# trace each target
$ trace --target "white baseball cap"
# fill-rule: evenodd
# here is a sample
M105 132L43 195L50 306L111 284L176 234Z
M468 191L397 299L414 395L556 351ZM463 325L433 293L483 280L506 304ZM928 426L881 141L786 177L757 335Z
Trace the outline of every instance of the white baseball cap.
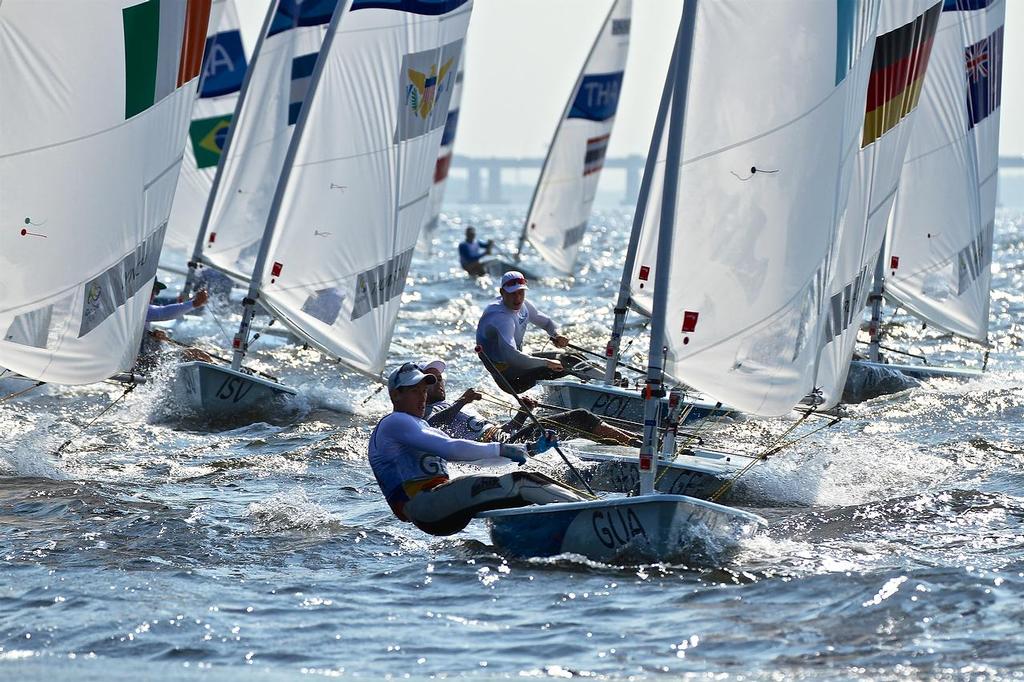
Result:
M425 374L416 363L408 362L393 370L388 378L388 388L389 392L397 390L399 388L413 386L417 385L424 381L429 384L433 384L437 381L436 377L430 374Z
M513 293L520 290L526 290L528 288L525 276L520 271L508 271L502 276L501 283L501 289L508 293Z
M428 370L434 369L443 374L446 370L446 364L443 360L437 359L433 359L428 362L419 364L419 368L424 372Z

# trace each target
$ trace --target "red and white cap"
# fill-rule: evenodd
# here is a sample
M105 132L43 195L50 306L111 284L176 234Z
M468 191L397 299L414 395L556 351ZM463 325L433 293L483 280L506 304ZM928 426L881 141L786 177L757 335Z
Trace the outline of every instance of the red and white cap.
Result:
M513 293L520 290L526 290L528 288L525 276L520 271L508 271L502 276L500 288L507 293Z

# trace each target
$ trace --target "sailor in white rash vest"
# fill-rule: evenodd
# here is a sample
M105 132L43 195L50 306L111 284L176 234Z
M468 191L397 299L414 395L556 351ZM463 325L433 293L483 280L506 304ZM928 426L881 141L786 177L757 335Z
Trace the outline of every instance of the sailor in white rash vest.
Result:
M531 355L521 352L528 322L547 332L556 348L566 348L570 339L558 333L555 323L525 299L528 287L524 275L517 271L508 271L502 277L499 292L499 299L487 306L479 321L476 334L476 343L500 375L487 367L499 388L509 393L509 385L516 394L528 390L541 380L561 378L571 373L565 366L587 365L583 358L567 353L540 353Z
M435 535L449 535L464 529L476 513L487 510L557 502L579 501L583 499L553 480L535 472L518 471L502 475L476 474L450 479L447 468L447 461L476 461L503 458L524 464L530 446L478 442L451 438L423 421L427 385L437 380L431 375L425 374L413 363L405 363L389 375L388 389L395 410L380 421L372 433L369 444L369 461L376 479L392 510L400 520L411 522L423 531Z

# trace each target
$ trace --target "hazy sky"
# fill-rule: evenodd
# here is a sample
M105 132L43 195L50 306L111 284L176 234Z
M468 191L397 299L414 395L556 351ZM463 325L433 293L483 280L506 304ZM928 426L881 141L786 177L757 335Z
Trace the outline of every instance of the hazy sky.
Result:
M611 0L476 0L469 31L464 95L456 143L456 153L473 156L543 156L571 89L599 27L611 5ZM634 0L630 55L609 155L646 154L670 51L681 12L682 0ZM1024 156L1024 0L1006 0L1007 6L1004 48L1000 153ZM244 27L255 34L261 22L266 0L236 0Z
M464 98L456 142L456 153L474 156L542 156L598 28L611 4L611 0L476 0L470 27ZM669 56L681 12L682 0L634 0L630 54L608 156L646 154ZM1007 0L1004 47L1000 149L1002 154L1024 155L1024 0Z

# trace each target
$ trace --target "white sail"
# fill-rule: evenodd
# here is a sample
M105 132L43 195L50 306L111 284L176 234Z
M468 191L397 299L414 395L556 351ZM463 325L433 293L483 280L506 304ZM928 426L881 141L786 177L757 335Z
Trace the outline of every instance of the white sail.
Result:
M339 21L313 93L308 97L299 139L294 140L293 157L279 188L278 209L271 217L272 238L264 268L253 277L260 285L260 303L312 344L355 369L374 374L382 371L414 248L426 214L437 154L453 91L472 6L471 0L355 0Z
M314 0L298 3L293 0L277 0L277 7L265 37L251 65L252 72L228 149L206 232L202 257L205 262L246 282L252 271L288 146L306 94L323 38L324 28L332 16L337 0Z
M632 0L616 0L609 12L571 94L549 149L524 226L524 236L553 267L570 274L574 269L579 247L586 230L614 123L629 45Z
M460 110L464 75L465 48L463 48L463 57L460 62L455 80L454 90L450 102L450 106L440 142L440 149L435 167L430 195L428 210L422 237L428 239L437 227L444 198L445 189L453 155L454 144Z
M247 53L242 42L235 0L218 0L211 15L210 31L206 43L198 93L193 108L184 157L165 238L165 250L170 249L187 254L191 252L209 195L214 175L228 131L247 66ZM219 23L213 24L219 8Z
M775 2L768 4L717 0L699 6L680 172L666 321L667 371L673 376L743 411L768 415L785 413L811 390L822 330L827 269L838 223L846 201L860 132L879 3L837 3ZM631 283L634 307L650 311L661 193L660 180L653 183Z
M983 343L987 340L989 305L990 272L996 192L1005 1L999 0L946 0L935 40L919 112L911 138L888 233L885 262L885 296L934 326Z
M0 123L0 224L8 226L0 234L0 365L32 378L64 384L89 384L131 367L139 347L151 288L176 183L206 37L210 0L170 3L157 0L34 1L5 0L0 6L0 82L3 90Z
M942 7L942 0L884 0L881 7L866 102L860 113L864 123L847 209L841 224L830 269L826 315L816 384L828 409L841 399L863 312L872 284L875 268L883 242L926 73Z

